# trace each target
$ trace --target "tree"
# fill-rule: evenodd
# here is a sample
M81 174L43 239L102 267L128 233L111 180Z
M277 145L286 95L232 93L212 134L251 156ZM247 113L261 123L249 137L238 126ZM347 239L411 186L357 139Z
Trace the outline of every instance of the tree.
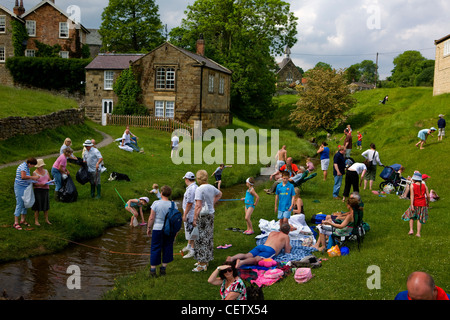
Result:
M101 34L104 46L103 50L121 52L147 52L153 49L164 41L163 33L163 27L159 17L158 8L154 0L109 0L109 4L104 10L102 14L102 23L98 32Z
M290 119L296 127L305 132L308 131L313 132L322 129L328 131L340 124L345 120L345 113L353 107L356 103L356 99L352 97L349 90L342 70L339 71L321 68L315 68L308 70L306 89L300 92L300 99L298 100L296 109L291 114Z
M141 96L141 89L137 81L134 73L131 66L129 68L122 71L113 85L113 89L118 97L118 105L114 109L114 114L129 115L140 115L147 114L148 112L147 108L139 103Z
M345 70L345 77L348 83L354 82L358 82L369 83L374 84L376 80L377 67L375 63L371 60L364 60L360 63L354 64Z
M296 18L290 11L290 4L280 0L196 0L193 4L188 6L181 26L170 31L170 38L172 43L191 51L195 51L195 42L201 34L205 41L205 56L223 65L233 71L231 91L231 106L233 111L250 118L257 118L268 115L274 110L271 98L275 91L276 78L274 74L276 64L273 55L282 55L287 44L291 48L296 42Z
M429 60L422 56L420 52L411 50L412 51L406 51L394 58L394 68L392 71L392 80L396 86L404 87L413 86L417 85L417 83L427 83L429 84L433 82L434 74L432 79L430 69L434 66L434 60ZM416 82L416 78L423 72L425 73L419 77L419 82ZM428 68L431 68L426 71L424 71Z

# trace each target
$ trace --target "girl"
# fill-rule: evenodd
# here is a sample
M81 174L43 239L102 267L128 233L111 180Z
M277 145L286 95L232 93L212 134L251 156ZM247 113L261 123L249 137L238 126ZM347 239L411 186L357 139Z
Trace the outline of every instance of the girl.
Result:
M51 181L48 171L44 168L45 164L43 159L37 159L36 169L33 173L33 176L38 176L39 178L33 186L34 187L35 201L34 205L32 206L35 216L35 225L40 227L39 220L39 211L43 211L46 223L50 225L50 221L48 220L49 202L49 186L48 182Z
M422 183L422 176L419 172L415 172L412 178L412 182L409 187L410 189L410 198L411 204L401 218L405 221L409 221L410 226L410 230L408 234L411 235L414 233L413 228L414 221L412 220L417 220L417 231L416 236L420 238L421 227L428 219L429 194L426 184Z
M135 208L139 208L139 213L141 217L142 223L139 225L146 225L144 218L143 211L143 206L148 204L150 202L149 201L148 197L142 197L138 199L129 199L125 206L125 209L133 214L133 218L132 216L130 223L130 226L133 226L133 220L138 218L138 214L137 209Z
M300 196L300 189L297 187L295 187L294 190L295 190L294 205L293 214L304 214L303 202Z
M312 163L311 158L308 157L306 160L306 166L308 171L311 172L315 170L314 164Z
M253 184L254 186L254 180L251 176L246 180L246 184L248 188L245 198L240 199L245 202L245 218L247 225L247 230L242 233L249 235L250 235L254 233L254 232L251 220L251 216L259 200L259 196L258 195L254 189Z

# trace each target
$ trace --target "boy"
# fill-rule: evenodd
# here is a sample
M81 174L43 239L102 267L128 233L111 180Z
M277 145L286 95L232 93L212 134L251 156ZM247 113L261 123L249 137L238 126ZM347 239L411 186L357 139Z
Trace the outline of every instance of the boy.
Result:
M280 226L288 222L293 208L295 193L294 186L289 181L289 173L286 171L282 171L282 183L279 183L277 186L275 194L276 194L275 199L275 211L278 215L277 217L280 221Z
M211 176L211 177L214 176L216 180L215 184L216 183L218 183L217 189L220 190L221 182L221 178L222 172L224 168L230 168L233 166L229 165L220 164L220 166L215 170Z
M357 132L357 148L360 150L362 150L362 135L358 130Z

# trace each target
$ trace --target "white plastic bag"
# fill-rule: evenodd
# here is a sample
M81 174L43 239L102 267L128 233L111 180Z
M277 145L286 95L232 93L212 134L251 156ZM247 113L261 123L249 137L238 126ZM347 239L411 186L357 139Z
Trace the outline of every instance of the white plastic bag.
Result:
M199 231L197 226L195 227L194 227L190 235L190 240L197 240L199 235Z
M24 203L24 207L27 208L31 208L33 205L35 201L33 186L33 184L28 184L30 185L26 188L22 197L22 199Z

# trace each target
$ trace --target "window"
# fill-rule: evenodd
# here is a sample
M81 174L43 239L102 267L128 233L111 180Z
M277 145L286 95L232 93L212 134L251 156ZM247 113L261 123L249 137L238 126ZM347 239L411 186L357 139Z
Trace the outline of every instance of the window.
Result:
M113 89L114 73L113 71L105 71L104 74L104 90L111 90Z
M174 118L174 101L155 101L155 117L160 118Z
M223 95L225 91L225 78L222 76L220 76L219 79L219 94L222 94Z
M445 56L450 55L450 40L446 40L448 41L444 42L444 50L443 55Z
M175 89L175 68L173 67L158 67L156 70L156 89L171 89L171 90Z
M208 80L208 91L209 93L213 93L214 91L214 75L209 75Z
M67 51L60 51L59 54L60 57L66 59L70 58L69 57L69 52Z
M69 29L68 22L60 22L59 25L59 37L62 38L68 38L69 36Z
M25 56L28 57L35 57L35 50L33 49L26 49L25 52Z
M5 52L5 48L4 46L0 46L0 62L5 62L6 53Z
M286 81L287 83L291 83L293 82L293 78L292 71L288 71L288 76L287 74Z
M28 20L26 22L26 27L28 35L29 36L36 36L36 21Z
M6 33L6 17L5 15L1 15L0 18L0 33Z

